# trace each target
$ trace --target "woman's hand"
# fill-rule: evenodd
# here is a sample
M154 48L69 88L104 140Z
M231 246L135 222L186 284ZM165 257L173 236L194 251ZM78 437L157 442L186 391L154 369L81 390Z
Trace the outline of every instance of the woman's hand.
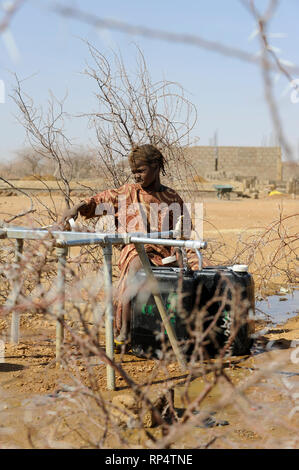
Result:
M69 220L72 219L76 220L77 216L78 218L78 213L80 213L80 210L83 209L85 205L87 204L83 201L69 209L66 210L63 214L59 222L58 223L60 227L66 228L66 226L69 230Z

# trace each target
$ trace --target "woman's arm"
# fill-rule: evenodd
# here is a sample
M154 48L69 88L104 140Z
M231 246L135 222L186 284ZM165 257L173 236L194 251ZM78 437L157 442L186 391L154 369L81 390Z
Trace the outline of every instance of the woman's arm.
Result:
M120 188L116 189L106 190L93 196L88 199L81 201L70 209L67 209L63 214L59 224L63 225L67 224L70 219L76 219L80 213L86 219L101 215L99 210L99 215L95 213L96 207L102 203L105 204L111 204L113 207L116 214L118 207L118 195L125 195L127 190L126 185Z

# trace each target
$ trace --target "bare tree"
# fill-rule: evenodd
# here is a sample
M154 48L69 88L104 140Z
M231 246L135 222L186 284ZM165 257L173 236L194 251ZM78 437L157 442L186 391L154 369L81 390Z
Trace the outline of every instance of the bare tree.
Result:
M64 196L67 207L70 207L71 199L70 195L71 193L70 182L72 176L71 144L66 136L64 130L64 123L65 113L63 107L66 97L59 102L51 93L48 104L48 109L44 114L43 110L35 106L33 100L22 91L21 82L16 75L16 86L14 90L13 98L19 110L20 114L18 119L26 131L27 137L34 153L42 159L49 159L55 166L54 175Z
M85 71L86 75L96 82L97 90L95 94L97 100L98 110L87 114L90 120L91 125L95 130L98 143L97 154L106 172L106 176L114 185L119 186L128 180L128 173L123 171L126 158L133 146L148 143L155 145L164 152L174 180L179 180L183 187L186 187L186 182L182 176L182 168L186 163L182 148L190 143L190 133L196 122L196 109L185 96L184 90L179 84L167 81L153 82L148 71L142 52L137 47L137 71L133 74L129 74L124 64L121 56L114 53L113 60L109 60L93 46L87 42L93 62Z
M19 164L23 167L21 170L24 176L27 175L40 175L42 170L43 160L43 156L38 153L33 152L31 148L26 149L17 151L16 163L19 171L20 171ZM19 177L22 177L21 173Z

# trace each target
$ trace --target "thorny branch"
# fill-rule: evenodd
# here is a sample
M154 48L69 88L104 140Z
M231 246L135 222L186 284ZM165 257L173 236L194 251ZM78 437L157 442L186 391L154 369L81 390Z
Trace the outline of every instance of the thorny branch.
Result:
M16 215L15 215L8 219L3 222L8 223L10 223L16 219L27 215L36 211L36 209L34 209L34 206L33 201L31 197L27 192L22 190L23 189L18 188L10 182L0 176L0 179L13 189L20 192L22 194L23 194L30 199L30 208Z
M4 17L0 23L0 34L4 32L9 26L14 16L22 6L25 2L27 0L15 0L6 10L6 15L5 13Z

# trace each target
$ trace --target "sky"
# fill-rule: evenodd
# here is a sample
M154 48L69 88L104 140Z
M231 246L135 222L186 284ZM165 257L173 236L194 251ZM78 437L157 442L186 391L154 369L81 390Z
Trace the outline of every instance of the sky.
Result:
M196 106L198 118L192 134L198 145L209 145L217 131L219 146L256 146L274 143L275 136L269 111L265 101L261 71L256 65L187 44L182 44L138 36L109 29L99 29L71 18L65 18L53 11L54 2L49 0L27 0L17 12L4 34L0 35L0 156L2 160L11 160L18 150L27 145L25 131L17 119L18 110L11 96L16 83L15 74L21 79L24 91L31 97L36 105L46 109L50 92L60 99L66 96L65 109L71 116L66 122L66 132L75 145L88 146L93 139L87 121L74 116L92 111L97 108L93 85L83 72L90 57L85 41L92 43L104 54L111 58L111 49L121 53L127 70L133 73L136 68L136 44L142 51L154 82L164 79L180 83L185 90L187 98ZM76 7L97 17L114 19L136 25L177 33L195 35L255 54L260 48L256 37L252 39L252 34L256 27L254 20L239 0L143 0L87 0L67 1L59 0L56 4ZM281 0L277 11L269 26L271 46L278 48L277 57L299 65L298 48L298 30L299 0ZM275 81L275 94L286 136L297 158L299 154L299 103L291 101L291 89L284 75L272 74ZM0 24L8 2L3 0L0 4ZM257 7L262 11L269 2L265 0L256 0ZM299 73L291 75L295 79L299 78Z

